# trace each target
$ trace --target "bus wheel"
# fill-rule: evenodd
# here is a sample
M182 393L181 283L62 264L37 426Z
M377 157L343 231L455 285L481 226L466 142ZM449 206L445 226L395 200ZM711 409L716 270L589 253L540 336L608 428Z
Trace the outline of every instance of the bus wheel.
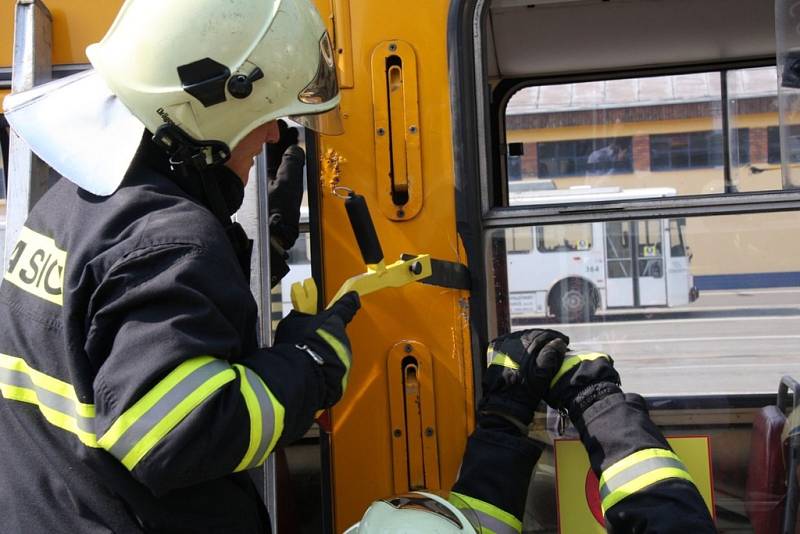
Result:
M593 287L585 281L578 279L567 279L558 284L551 292L549 300L550 311L560 323L567 323L588 322L593 318L597 305L597 299Z

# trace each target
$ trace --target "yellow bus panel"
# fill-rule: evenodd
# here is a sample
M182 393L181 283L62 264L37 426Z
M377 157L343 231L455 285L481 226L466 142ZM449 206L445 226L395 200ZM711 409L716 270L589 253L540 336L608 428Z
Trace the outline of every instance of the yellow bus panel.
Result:
M321 11L341 32L335 36L337 49L343 41L352 47L353 60L338 63L346 69L352 64L352 87L343 89L342 110L346 132L343 136L322 138L322 154L331 149L345 158L339 183L366 196L388 263L395 260L403 253L427 253L438 259L463 263L467 262L457 234L451 134L450 101L446 44L448 0L417 0L405 2L399 10L397 3L366 0L335 1L317 0ZM455 479L467 437L473 423L473 375L468 324L468 292L417 284L400 289L392 289L364 297L362 310L348 329L353 345L354 360L349 389L332 415L332 489L336 532L356 522L371 501L423 484L431 489L448 489ZM390 129L376 126L376 113L382 112L373 94L374 57L390 53L390 43L397 43L398 56L411 57L401 49L408 45L415 55L414 70L401 77L388 71L400 64L400 59L387 59L387 76L416 86L419 124L405 125L414 147L419 143L421 177L408 176L422 187L407 213L401 204L394 213L386 207L390 186L386 162L376 162L380 154L390 157L390 152L375 149ZM365 270L341 201L331 194L329 183L322 183L321 211L324 285L329 299L345 279ZM419 395L421 416L397 429L405 399ZM340 7L348 8L349 24L334 24ZM407 350L412 365L399 369L403 350ZM391 97L379 99L385 105L393 105ZM406 107L405 117L417 111ZM351 33L343 37L341 28L349 29ZM407 59L402 68L413 67Z

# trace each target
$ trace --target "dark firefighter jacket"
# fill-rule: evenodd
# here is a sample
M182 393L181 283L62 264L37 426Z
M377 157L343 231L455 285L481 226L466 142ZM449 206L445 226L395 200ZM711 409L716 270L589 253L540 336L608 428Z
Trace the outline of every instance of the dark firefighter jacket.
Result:
M599 401L587 409L577 426L582 441L589 455L591 465L601 482L600 490L607 531L611 534L712 534L716 530L705 503L679 460L674 457L661 433L652 421L639 400L617 393ZM450 500L458 506L464 502L476 513L483 526L498 534L520 533L530 477L542 450L530 439L520 436L516 428L510 427L507 433L497 429L477 429L469 439L460 474L452 492L459 498ZM574 495L574 499L584 499L584 495Z
M0 288L0 514L0 533L19 533L260 533L269 532L267 515L246 470L261 465L274 446L301 437L322 405L323 377L311 359L289 344L259 350L256 339L256 304L233 249L218 219L160 171L164 169L141 154L118 191L105 199L90 194L62 179L37 203L23 229Z

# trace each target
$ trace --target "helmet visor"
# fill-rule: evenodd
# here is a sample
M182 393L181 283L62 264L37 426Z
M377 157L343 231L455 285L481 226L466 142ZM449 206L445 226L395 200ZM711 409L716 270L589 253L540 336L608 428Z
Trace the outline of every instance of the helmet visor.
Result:
M317 72L314 79L299 93L298 99L305 104L319 106L336 99L339 93L337 75L332 46L328 33L325 32L319 42L320 55ZM325 135L341 135L344 131L338 105L332 109L321 113L291 116L290 118L307 128Z
M292 120L305 127L321 134L334 136L344 134L344 129L338 104L336 107L328 111L322 113L310 115L295 115L288 117Z
M338 95L339 91L336 68L334 61L332 45L328 34L326 31L319 42L320 54L317 71L313 80L299 93L298 97L300 101L306 104L316 105L323 104L332 100Z

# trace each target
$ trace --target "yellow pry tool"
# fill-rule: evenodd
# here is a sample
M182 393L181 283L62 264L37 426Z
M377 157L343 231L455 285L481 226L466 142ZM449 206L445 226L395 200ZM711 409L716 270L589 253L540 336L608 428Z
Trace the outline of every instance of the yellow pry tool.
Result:
M424 279L432 275L431 258L429 254L423 254L406 261L400 260L388 266L382 261L377 264L367 265L367 272L352 277L345 281L326 307L326 309L348 292L356 291L360 297L391 287L398 288ZM295 282L291 288L291 298L294 309L300 312L311 314L317 313L318 292L314 279L310 278L302 282Z
M400 260L388 266L385 263L382 250L364 197L351 192L344 203L363 258L368 267L366 272L352 277L345 281L326 307L326 309L348 292L355 291L362 297L386 288L398 288L424 279L432 275L431 257L427 254L419 255L410 259ZM318 292L314 279L306 279L303 283L298 282L293 284L291 290L291 298L295 311L313 314L317 313Z

